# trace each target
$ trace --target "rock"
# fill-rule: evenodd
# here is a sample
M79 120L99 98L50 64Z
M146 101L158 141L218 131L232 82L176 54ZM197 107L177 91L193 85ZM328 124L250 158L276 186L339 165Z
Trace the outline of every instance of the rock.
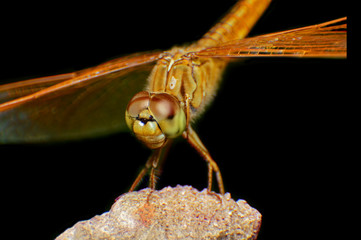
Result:
M229 194L221 195L213 193L209 194L205 189L201 192L189 186L178 186L174 188L167 187L159 191L153 191L149 188L136 192L132 192L121 195L111 208L110 211L86 221L80 221L56 238L56 240L66 240L113 239L117 240L136 239L165 239L169 240L174 239L256 239L261 223L261 215L257 210L252 208L243 200L234 201Z

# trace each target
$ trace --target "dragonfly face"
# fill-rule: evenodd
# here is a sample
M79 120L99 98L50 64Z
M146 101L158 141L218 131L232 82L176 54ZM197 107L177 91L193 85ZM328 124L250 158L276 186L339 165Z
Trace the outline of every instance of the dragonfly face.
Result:
M186 128L186 119L185 114L178 100L173 96L167 93L152 93L145 91L143 91L136 94L130 101L126 110L126 122L128 126L138 139L144 143L148 147L152 149L156 149L164 146L168 138L174 138L180 136Z

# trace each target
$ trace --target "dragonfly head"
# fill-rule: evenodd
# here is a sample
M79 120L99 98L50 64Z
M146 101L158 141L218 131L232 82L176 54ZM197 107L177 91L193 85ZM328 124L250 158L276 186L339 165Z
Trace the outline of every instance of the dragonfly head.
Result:
M125 116L127 125L133 132L137 138L150 148L153 149L159 148L163 146L168 138L175 138L181 135L185 129L186 125L186 119L185 114L177 98L167 93L152 93L145 91L143 91L136 94L130 101L127 107Z

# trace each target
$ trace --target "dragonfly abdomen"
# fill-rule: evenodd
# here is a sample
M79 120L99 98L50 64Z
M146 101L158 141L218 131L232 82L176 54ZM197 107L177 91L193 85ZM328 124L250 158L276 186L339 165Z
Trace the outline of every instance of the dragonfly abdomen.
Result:
M213 27L200 39L198 43L199 45L208 47L215 46L221 43L233 40L241 39L245 37L249 32L253 26L269 5L272 0L245 0L239 1L237 3L226 16L222 18L222 20Z

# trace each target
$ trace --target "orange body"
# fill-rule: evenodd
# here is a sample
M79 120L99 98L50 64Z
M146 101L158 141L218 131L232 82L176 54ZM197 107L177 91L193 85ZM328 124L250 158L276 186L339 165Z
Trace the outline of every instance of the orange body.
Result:
M149 78L149 83L147 89L152 92L166 92L177 97L184 107L187 97L193 110L188 114L189 121L200 115L216 93L223 72L229 60L226 58L210 58L199 57L194 53L207 47L213 47L232 40L243 39L248 33L267 7L271 1L269 0L247 0L238 2L225 17L198 41L187 47L175 47L169 51L164 53L155 66Z

